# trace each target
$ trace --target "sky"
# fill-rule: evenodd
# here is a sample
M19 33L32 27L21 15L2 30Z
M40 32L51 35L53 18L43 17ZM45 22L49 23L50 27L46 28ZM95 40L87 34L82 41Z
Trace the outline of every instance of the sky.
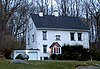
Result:
M56 3L56 1L54 0L52 0L54 6ZM28 0L29 2L29 3L33 0ZM49 0L49 1L50 1L51 0Z
M57 4L55 0L52 0L52 4L54 9L55 9L59 8L57 6ZM51 0L47 0L50 2L48 2L49 6L48 7L52 6L51 5ZM30 4L31 1L37 1L35 0L28 0Z

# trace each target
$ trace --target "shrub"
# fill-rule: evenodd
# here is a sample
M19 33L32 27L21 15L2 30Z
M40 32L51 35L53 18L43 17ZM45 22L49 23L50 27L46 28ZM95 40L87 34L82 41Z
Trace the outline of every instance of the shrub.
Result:
M91 49L90 52L90 56L92 57L89 57L93 59L91 60L96 60L100 61L100 52L95 49Z
M9 58L11 53L13 49L15 49L19 48L19 43L15 38L10 36L11 35L4 35L1 40L0 43L0 55L4 55L5 58Z
M61 54L51 54L50 57L52 60L61 60L62 58Z
M62 59L65 60L88 60L89 58L88 59L88 54L87 51L89 50L82 47L84 46L80 45L64 45L62 48Z
M5 57L6 59L10 59L11 58L10 54L11 56L12 49L10 47L9 49L5 49Z
M62 50L62 54L57 54L59 55L53 54L51 54L50 58L53 60L76 60L83 61L92 60L90 59L95 60L99 60L100 62L100 55L99 51L96 50L83 48L83 46L81 45L65 45L61 48Z
M51 54L50 57L53 61L54 60L56 59L56 54Z

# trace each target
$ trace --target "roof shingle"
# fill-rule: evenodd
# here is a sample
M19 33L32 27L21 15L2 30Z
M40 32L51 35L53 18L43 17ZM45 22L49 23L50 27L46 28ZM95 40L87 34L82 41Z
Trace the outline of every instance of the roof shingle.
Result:
M35 14L31 14L31 16L37 28L55 28L60 29L58 28L65 29L76 29L85 30L89 30L89 28L83 23L82 22L78 17L75 17L63 16L56 17L51 15L45 15L42 17L38 16L40 15Z

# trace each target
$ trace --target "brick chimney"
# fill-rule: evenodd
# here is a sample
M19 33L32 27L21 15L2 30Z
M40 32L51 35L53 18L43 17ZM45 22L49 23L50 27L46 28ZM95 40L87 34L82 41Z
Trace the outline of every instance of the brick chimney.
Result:
M59 13L58 10L54 10L53 14L55 17L59 17Z
M43 17L43 12L39 12L39 16L42 17Z

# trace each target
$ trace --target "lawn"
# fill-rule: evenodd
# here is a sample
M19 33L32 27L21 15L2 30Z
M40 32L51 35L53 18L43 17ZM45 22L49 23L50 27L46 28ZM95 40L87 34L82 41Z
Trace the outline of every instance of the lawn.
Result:
M58 60L55 61L51 60L53 61L49 60L51 61L47 60L49 61L25 61L29 63L27 64L14 64L10 63L10 60L0 59L0 69L76 69L74 68L78 65L89 65L100 64L100 61L70 61L64 60L66 61L62 60L56 61Z

